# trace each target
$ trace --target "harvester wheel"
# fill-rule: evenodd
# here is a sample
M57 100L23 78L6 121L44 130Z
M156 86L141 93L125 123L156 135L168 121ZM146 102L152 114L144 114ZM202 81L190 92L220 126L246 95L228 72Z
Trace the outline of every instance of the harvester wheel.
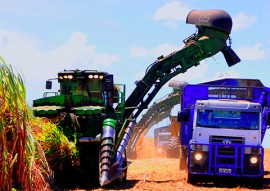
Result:
M172 136L170 139L168 144L167 155L168 158L178 158L179 156L179 138L176 136Z

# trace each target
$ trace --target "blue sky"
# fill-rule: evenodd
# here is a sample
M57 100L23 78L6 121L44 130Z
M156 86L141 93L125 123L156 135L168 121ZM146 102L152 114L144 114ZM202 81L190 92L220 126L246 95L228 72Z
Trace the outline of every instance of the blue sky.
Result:
M41 0L12 0L8 1L0 0L0 56L9 64L24 75L27 92L27 102L31 105L33 99L37 99L43 95L46 80L56 76L58 71L65 69L94 69L107 71L115 75L115 82L127 84L127 97L135 87L134 82L141 79L147 67L160 55L166 55L173 51L181 49L183 45L182 40L196 31L195 25L185 24L187 13L193 9L222 9L228 12L233 20L233 28L231 33L232 47L242 60L239 64L229 68L226 63L223 55L219 53L212 58L202 61L200 65L191 69L187 73L178 75L175 79L184 80L191 84L229 77L260 79L265 85L270 87L270 81L268 75L270 60L269 56L270 50L270 39L269 35L270 27L270 0L252 1L237 0L237 2L232 0L221 1L205 0L175 0L170 1L160 0L146 0L142 1L134 0ZM170 87L164 86L157 96L156 100L171 92Z

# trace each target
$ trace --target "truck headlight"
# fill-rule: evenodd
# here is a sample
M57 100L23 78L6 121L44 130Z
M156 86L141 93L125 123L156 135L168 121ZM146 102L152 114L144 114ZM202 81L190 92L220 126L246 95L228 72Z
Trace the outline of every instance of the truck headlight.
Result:
M159 148L157 149L158 153L161 153L163 151L161 150L163 149Z
M200 161L203 157L201 153L196 153L194 156L194 158L198 161Z
M250 159L250 163L252 164L256 164L258 162L258 158L256 156L252 156Z

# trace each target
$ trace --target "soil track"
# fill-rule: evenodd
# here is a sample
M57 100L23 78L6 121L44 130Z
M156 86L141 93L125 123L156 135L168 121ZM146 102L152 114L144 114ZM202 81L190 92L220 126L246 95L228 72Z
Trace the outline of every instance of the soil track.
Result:
M204 191L208 190L215 191L224 191L229 190L233 191L246 190L255 190L246 186L243 181L240 185L235 178L228 179L215 182L211 182L203 184L193 185L186 183L186 175L185 171L179 171L179 159L169 159L164 156L162 156L154 150L154 144L152 138L145 138L138 142L137 146L138 158L135 160L131 160L131 163L128 169L127 181L123 185L115 184L111 184L104 188L95 187L97 188L84 189L87 190L93 190L97 191L106 190L126 190L137 191L150 190L156 191L160 190L165 191ZM266 190L270 190L270 149L265 149L265 172L264 187L256 190Z

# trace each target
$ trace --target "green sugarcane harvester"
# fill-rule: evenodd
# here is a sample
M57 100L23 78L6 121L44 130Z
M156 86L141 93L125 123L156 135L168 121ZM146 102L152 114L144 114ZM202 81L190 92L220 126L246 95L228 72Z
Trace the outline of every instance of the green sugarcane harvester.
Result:
M197 28L197 32L185 39L183 48L166 56L161 56L147 68L145 75L142 80L135 82L136 86L130 96L125 100L125 84L114 84L113 75L108 73L94 70L65 70L58 73L57 79L60 85L60 91L53 94L45 92L42 98L33 101L33 110L36 117L54 118L59 116L58 126L71 141L75 142L80 154L72 167L63 166L55 172L56 177L66 177L73 176L76 171L81 181L90 181L99 180L100 185L104 186L115 180L125 180L127 175L127 168L128 164L127 160L126 149L135 126L137 118L143 110L147 108L149 104L154 98L163 85L175 76L181 73L185 73L189 68L199 65L201 60L212 56L221 51L223 53L229 67L241 61L231 48L230 35L232 24L232 20L229 14L222 10L193 10L187 15L186 23L195 24ZM50 89L52 85L52 79L47 81L46 87ZM73 172L66 169L74 169ZM68 172L74 173L69 175Z

